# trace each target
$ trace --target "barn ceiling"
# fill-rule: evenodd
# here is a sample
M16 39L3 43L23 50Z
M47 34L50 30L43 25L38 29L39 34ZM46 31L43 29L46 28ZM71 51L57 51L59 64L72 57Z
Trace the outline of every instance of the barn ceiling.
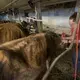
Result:
M5 9L12 8L18 8L22 10L28 10L32 8L28 5L28 0L0 0L0 11L7 10ZM77 0L33 0L33 3L35 3L39 1L41 1L41 7L43 7L54 4L66 2L75 1Z

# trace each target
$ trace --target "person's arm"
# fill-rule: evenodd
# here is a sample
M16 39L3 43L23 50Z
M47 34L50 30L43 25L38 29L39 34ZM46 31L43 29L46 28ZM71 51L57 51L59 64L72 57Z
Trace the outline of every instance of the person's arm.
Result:
M68 37L64 39L61 41L64 43L70 43L71 41L71 37Z
M69 37L66 37L63 39L62 40L63 43L67 43L71 42L72 38L72 36L70 34Z

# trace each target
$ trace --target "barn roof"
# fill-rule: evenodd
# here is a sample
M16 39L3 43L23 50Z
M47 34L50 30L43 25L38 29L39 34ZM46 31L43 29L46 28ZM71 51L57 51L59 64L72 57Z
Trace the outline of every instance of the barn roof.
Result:
M0 11L2 11L9 8L18 8L22 10L27 10L31 9L31 8L28 3L29 0L0 0ZM77 0L33 0L33 3L38 3L36 2L41 1L41 7L44 7L49 5L53 5L54 4L68 2L75 1Z

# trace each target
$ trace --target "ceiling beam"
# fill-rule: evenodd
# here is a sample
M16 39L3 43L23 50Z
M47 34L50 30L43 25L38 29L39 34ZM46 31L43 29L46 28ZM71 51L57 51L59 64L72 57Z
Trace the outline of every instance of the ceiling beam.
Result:
M20 9L27 10L31 9L31 8L28 4L28 0L14 0L8 4L2 8L1 7L1 11L5 10L10 7L15 8L15 7ZM77 0L33 0L33 3L41 2L41 8L45 8L47 6L56 4L68 2L75 1ZM16 3L16 1L17 1L17 2Z
M13 4L17 1L20 1L18 0L14 0L2 8L0 10L1 11L7 8Z
M43 1L43 0L41 2L41 8L43 8L43 10L46 6L53 5L63 3L77 1L75 0L47 0ZM26 4L22 6L19 6L20 10L21 9L27 10L28 8L28 10L31 9L28 4ZM35 2L41 1L39 0L35 0Z

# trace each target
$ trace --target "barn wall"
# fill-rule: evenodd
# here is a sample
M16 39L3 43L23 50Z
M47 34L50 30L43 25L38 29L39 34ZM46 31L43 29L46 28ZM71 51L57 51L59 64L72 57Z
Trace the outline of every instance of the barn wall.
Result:
M53 9L44 11L42 12L42 16L43 24L52 28L55 27L59 27L57 26L62 27L69 27L69 17L75 10L75 8L65 8L67 9L61 8L56 8L58 9ZM19 15L20 16L14 17L15 16L6 15L0 16L0 20L7 20L8 18L8 21L11 17L13 21L14 20L20 21L19 20L19 18L22 22L23 20L27 21L28 20L24 17L24 13L21 12ZM31 17L35 16L35 13L29 13L30 18Z
M56 8L50 8L44 11L42 11L42 20L43 20L43 23L46 26L53 28L53 27L71 27L69 26L69 17L76 9L75 7L72 7L72 5L71 5L72 3L70 5L66 5L69 6L68 8L65 8L65 6L62 6L62 4L60 4L60 6ZM27 21L26 17L24 17L24 11L20 11L19 16L16 17L16 16L10 16L10 15L7 15L7 16L1 16L2 19L10 19L10 20L16 20L19 21L19 20L23 21L24 20ZM33 12L32 13L29 13L29 16L32 17L34 16L35 17L35 13ZM51 7L54 7L54 6L51 6ZM73 4L75 6L75 4ZM10 19L11 17L12 19ZM70 5L71 5L71 6Z
M69 8L65 9L63 8L60 8L56 9L49 10L42 12L42 16L43 24L52 28L54 27L52 26L57 27L59 26L60 27L70 27L69 24L69 17L74 11L75 13L75 8ZM30 13L29 16L31 16L31 17L36 15L33 14L35 13Z

